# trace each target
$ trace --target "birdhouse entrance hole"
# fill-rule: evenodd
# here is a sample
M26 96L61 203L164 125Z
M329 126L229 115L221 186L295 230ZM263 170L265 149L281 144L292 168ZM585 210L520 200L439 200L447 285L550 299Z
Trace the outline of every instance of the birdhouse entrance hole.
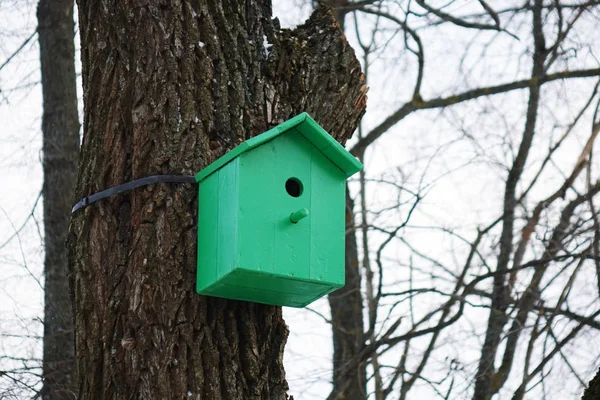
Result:
M290 178L286 181L285 186L286 190L289 195L293 197L298 197L302 194L303 190L303 186L300 180L296 178Z

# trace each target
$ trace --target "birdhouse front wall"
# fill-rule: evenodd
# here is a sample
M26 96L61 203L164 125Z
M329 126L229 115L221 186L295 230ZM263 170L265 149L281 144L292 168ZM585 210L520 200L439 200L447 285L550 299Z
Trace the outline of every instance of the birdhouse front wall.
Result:
M296 129L291 130L266 143L239 156L201 182L199 190L198 291L206 294L265 303L301 307L344 284L345 174ZM308 210L308 215L295 223L290 222L290 215L304 208Z

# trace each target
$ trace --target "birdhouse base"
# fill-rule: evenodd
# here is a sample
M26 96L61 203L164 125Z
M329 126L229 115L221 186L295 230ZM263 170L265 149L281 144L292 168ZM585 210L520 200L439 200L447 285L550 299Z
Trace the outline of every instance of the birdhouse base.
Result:
M236 268L216 282L204 288L197 288L198 293L218 297L282 306L302 308L323 296L343 286L324 282L296 278L292 276L285 276L259 271Z

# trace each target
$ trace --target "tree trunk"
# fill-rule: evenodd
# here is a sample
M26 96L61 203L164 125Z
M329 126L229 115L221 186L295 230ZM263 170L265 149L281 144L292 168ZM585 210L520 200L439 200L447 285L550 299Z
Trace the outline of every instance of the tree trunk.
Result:
M330 0L327 4L332 7L333 12L336 19L340 25L341 30L345 32L345 18L348 12L349 0Z
M588 387L585 390L583 395L582 400L596 400L600 399L600 369L598 371L592 380L588 383Z
M365 339L360 268L356 239L356 230L354 218L354 203L347 191L346 196L345 279L346 283L343 288L329 295L329 301L331 313L333 352L333 388L327 400L366 400L367 393L366 363L360 363L358 368L348 371L346 365L358 356L365 345ZM336 20L343 32L345 27L345 18L348 11L349 0L330 0L327 4L331 5Z
M77 192L82 196L138 178L156 174L194 174L238 144L303 111L307 111L342 143L352 134L365 108L364 87L360 66L329 11L320 7L306 24L293 31L279 29L272 17L269 0L201 0L177 2L149 0L132 5L122 2L79 0L84 92L84 136ZM189 185L156 185L116 195L83 209L73 217L69 245L76 313L76 343L81 399L285 399L288 388L281 359L288 332L279 307L200 296L195 293L197 188Z
M366 386L367 382L366 375L366 363L361 363L358 368L348 370L345 365L358 356L365 345L363 318L363 309L361 291L361 284L353 209L354 203L347 192L346 197L346 224L345 263L345 286L329 295L329 301L331 309L332 335L333 341L333 387L328 399L361 400L367 399Z
M76 79L74 61L74 29L72 0L40 0L37 11L43 98L43 170L44 174L43 195L44 200L45 262L44 266L45 292L43 354L43 399L64 399L75 398L75 368L72 308L69 289L67 255L65 244L77 176L76 172L79 149L79 125L77 109Z

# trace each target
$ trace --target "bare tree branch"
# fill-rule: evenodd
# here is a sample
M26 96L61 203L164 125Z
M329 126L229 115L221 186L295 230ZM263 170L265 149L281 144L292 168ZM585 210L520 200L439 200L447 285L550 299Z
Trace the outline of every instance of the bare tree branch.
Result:
M499 85L482 88L473 89L459 94L446 97L419 101L412 100L401 107L368 133L352 147L351 152L353 155L357 155L365 151L367 147L375 141L397 123L416 110L442 108L478 98L493 95L544 84L552 81L574 78L584 78L600 76L600 68L580 70L565 71L537 76L533 76L529 79L521 80Z

